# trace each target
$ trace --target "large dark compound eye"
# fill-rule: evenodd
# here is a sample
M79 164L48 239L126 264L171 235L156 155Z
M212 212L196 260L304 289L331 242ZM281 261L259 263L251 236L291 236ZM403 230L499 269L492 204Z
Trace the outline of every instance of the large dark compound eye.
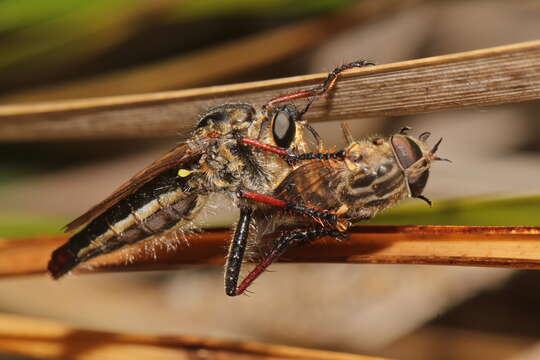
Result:
M411 196L413 197L417 197L421 196L427 183L427 181L429 177L429 170L426 170L418 176L413 178L409 178L408 180L409 188L411 192Z
M408 136L398 135L394 135L391 139L392 146L394 150L396 157L403 169L407 169L424 156L422 150L418 144Z
M279 111L275 116L272 125L272 132L276 145L283 148L288 148L294 139L296 132L296 125L294 120L290 116L288 112L284 111Z
M391 139L392 146L396 157L403 169L406 169L410 167L424 156L421 148L414 140L407 136L403 135L394 135ZM409 188L413 197L417 197L421 195L426 185L429 175L429 169L417 176L408 179Z
M223 122L240 123L246 121L251 121L254 110L250 105L246 104L225 104L213 108L209 110L205 113L201 115L196 127L197 129L206 127L212 124L215 124Z

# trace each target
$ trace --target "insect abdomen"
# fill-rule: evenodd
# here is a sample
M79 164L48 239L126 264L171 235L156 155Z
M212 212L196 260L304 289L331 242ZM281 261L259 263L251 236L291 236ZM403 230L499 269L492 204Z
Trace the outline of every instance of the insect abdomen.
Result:
M162 233L191 220L200 208L205 198L200 193L189 190L186 185L187 180L179 178L172 171L167 171L143 187L135 193L125 198L107 211L92 221L84 228L70 238L68 242L53 252L48 269L54 278L60 277L81 263L99 255L108 253L122 247Z

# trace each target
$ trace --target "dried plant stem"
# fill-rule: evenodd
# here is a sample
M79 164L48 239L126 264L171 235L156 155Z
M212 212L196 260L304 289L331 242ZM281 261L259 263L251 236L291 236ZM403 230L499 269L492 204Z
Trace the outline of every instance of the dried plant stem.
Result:
M536 227L439 226L360 226L352 229L348 241L339 241L325 239L289 252L281 261L304 262L425 264L434 264L532 269L540 269L540 228ZM214 230L192 235L189 240L190 246L180 246L175 250L168 250L158 246L151 252L142 250L145 244L97 258L89 262L90 268L82 267L75 272L154 270L173 268L187 264L223 264L226 246L230 236L228 231ZM0 242L0 276L24 275L45 272L46 263L53 249L65 241L65 237L52 237ZM127 263L128 253L131 261Z
M328 100L319 100L308 114L310 121L354 119L369 116L401 115L449 109L484 106L540 99L540 40L516 44L353 70L345 74ZM326 77L325 73L289 78L178 91L26 105L12 105L0 106L0 140L15 140L136 137L143 137L175 134L179 128L192 126L197 114L208 106L226 102L239 101L260 104L274 96L316 84Z
M333 352L241 341L231 341L195 336L161 336L115 333L77 329L62 324L12 315L0 314L0 351L39 358L100 359L186 359L205 358L231 360L265 359L284 360L302 359L309 360L376 360L381 358Z

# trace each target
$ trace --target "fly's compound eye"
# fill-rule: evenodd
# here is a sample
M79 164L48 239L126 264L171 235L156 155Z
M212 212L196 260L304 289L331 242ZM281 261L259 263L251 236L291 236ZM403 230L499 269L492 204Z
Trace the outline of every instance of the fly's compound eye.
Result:
M421 196L427 183L429 176L429 170L426 170L418 176L409 179L408 182L412 197L417 197Z
M396 157L399 163L404 170L410 167L419 160L423 158L424 156L423 152L418 143L408 136L402 135L394 135L391 139L391 143ZM410 177L407 181L408 182L412 197L420 197L426 185L429 175L429 170L427 169L419 175L414 177Z
M407 169L424 156L422 150L418 144L408 136L398 135L394 135L391 139L392 146L396 157L400 164L403 169Z
M291 144L295 137L296 131L296 125L294 121L290 117L288 113L284 111L279 111L275 116L273 120L272 129L272 134L276 145L283 148L288 148Z

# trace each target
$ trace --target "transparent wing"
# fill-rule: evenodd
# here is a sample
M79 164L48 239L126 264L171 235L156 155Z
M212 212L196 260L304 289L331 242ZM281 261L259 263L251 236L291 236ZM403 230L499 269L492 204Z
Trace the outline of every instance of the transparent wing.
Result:
M275 196L280 199L290 202L313 205L321 209L328 209L335 208L338 204L338 202L336 190L339 184L343 182L344 167L344 163L340 161L320 161L314 160L302 165L291 172L281 183L275 190Z

